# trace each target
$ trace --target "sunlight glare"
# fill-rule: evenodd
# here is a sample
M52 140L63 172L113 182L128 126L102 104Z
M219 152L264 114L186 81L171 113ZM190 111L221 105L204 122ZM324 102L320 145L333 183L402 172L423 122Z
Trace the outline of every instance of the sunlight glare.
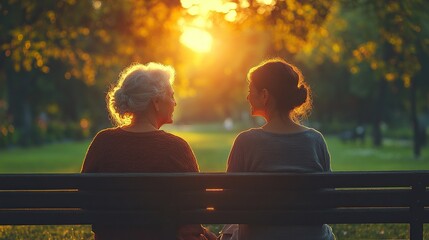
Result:
M209 52L211 49L213 40L211 34L206 31L198 28L192 27L184 27L184 30L180 38L180 42L187 47L197 52L202 52L200 53Z
M246 0L241 0L240 3L240 7L242 8L246 8L250 7L250 3Z
M258 2L260 4L268 5L272 5L272 6L276 4L276 0L256 0L256 2Z
M236 20L237 16L237 12L234 10L230 11L225 15L225 20L229 21L230 22L234 22Z
M236 15L237 15L236 11L238 4L234 2L227 0L212 0L208 1L204 0L181 0L181 4L184 9L186 9L189 14L195 16L200 16L206 18L208 18L211 12L215 12L222 13L226 14L225 20L232 22L236 20Z

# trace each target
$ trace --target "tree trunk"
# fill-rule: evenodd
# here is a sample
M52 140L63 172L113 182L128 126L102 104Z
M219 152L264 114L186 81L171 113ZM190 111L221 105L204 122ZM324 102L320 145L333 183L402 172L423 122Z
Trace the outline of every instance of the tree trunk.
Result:
M421 135L421 130L419 121L417 115L417 110L416 93L417 89L416 84L416 80L412 78L410 88L410 93L411 113L411 119L413 131L413 150L414 156L417 160L420 157L421 151L422 142L420 141L422 140Z
M384 107L384 100L386 96L387 87L387 83L384 79L380 78L379 81L378 89L377 93L378 93L376 97L374 106L373 125L373 133L372 131L373 137L373 145L376 147L381 147L382 145L382 135L381 126L383 118Z
M32 123L32 117L30 99L29 101L30 77L27 72L15 72L10 65L9 68L6 68L6 77L7 81L6 83L8 99L8 115L12 117L12 123L16 130L18 134L18 144L25 146L30 146L32 137L31 135Z

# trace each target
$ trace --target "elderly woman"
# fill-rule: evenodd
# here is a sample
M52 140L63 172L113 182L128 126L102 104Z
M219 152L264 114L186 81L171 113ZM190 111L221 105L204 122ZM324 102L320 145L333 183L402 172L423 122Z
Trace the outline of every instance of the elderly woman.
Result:
M229 172L300 172L304 173L317 172L330 172L330 156L323 135L316 130L302 125L299 120L306 116L311 109L311 99L310 88L297 67L281 59L277 58L265 61L250 70L248 74L249 86L249 93L247 97L251 107L251 115L264 117L267 123L259 128L250 129L239 134L236 138L229 156L227 170ZM237 225L228 225L224 227L222 239L243 239L247 240L302 239L327 240L334 239L331 228L325 224L306 226L266 226L240 224L237 229Z
M107 104L109 112L117 127L102 130L95 137L89 147L82 168L82 173L92 173L107 172L111 173L138 172L198 172L198 167L195 156L187 142L179 137L159 129L163 124L172 123L173 112L176 105L172 83L174 79L174 71L172 67L156 63L150 63L146 65L135 64L125 69L120 75L119 81L109 92L107 96ZM106 226L94 225L95 240L118 239L160 239L162 235L162 227L149 229L129 226ZM206 239L201 235L206 230L199 225L191 225L183 227L184 231L179 231L178 239Z

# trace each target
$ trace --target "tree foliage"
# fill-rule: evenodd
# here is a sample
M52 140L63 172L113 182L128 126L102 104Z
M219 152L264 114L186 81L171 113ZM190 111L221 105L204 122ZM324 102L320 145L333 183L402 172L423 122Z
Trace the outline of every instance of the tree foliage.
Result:
M247 88L246 73L250 67L269 57L280 56L300 66L315 91L315 108L312 122L319 122L327 129L337 129L334 123L341 125L373 124L375 133L384 121L389 124L406 122L411 117L415 124L420 124L415 119L427 110L428 82L424 81L429 48L428 4L423 0L406 1L394 0L377 1L281 0L238 0L234 1L152 0L148 1L128 0L121 1L105 0L48 0L34 1L0 0L0 88L0 126L3 142L15 143L20 139L31 139L27 144L68 137L83 137L109 124L104 105L104 96L111 83L115 81L121 69L133 62L156 61L173 65L177 72L175 89L179 96L179 104L176 118L179 122L212 121L230 117L239 120L247 113L246 92ZM408 112L410 117L404 119L403 112Z
M332 84L328 87L346 84L347 87L337 88L341 95L345 92L348 96L346 101L354 98L358 102L357 106L346 102L351 111L356 113L345 117L350 120L355 119L359 124L372 122L375 145L381 145L381 131L380 127L383 122L390 124L402 124L411 118L415 136L419 135L422 129L417 129L416 125L423 125L416 121L418 115L424 114L428 104L424 97L413 98L409 96L427 96L427 83L421 80L425 69L421 67L427 63L428 45L427 12L429 5L424 1L373 1L337 2L332 11L333 15L329 17L325 23L326 31L313 34L315 41L310 41L309 45L300 57L304 60L313 59L308 65L313 66L327 65L323 61L329 61L328 65L335 64L337 70L342 69L348 69L347 73L342 74L342 79ZM409 117L404 118L404 112L409 112ZM416 82L419 87L415 87ZM417 137L414 142L418 142Z

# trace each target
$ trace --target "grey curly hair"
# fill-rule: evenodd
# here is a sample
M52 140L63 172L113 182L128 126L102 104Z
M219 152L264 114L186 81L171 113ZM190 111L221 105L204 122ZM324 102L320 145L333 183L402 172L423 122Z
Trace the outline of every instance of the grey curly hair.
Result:
M116 125L125 125L130 123L134 113L146 111L151 100L155 97L162 96L165 94L167 87L173 83L175 74L174 70L171 66L167 66L159 63L152 62L145 65L137 63L131 65L122 71L116 84L112 86L107 95L106 100L108 109L112 119Z

